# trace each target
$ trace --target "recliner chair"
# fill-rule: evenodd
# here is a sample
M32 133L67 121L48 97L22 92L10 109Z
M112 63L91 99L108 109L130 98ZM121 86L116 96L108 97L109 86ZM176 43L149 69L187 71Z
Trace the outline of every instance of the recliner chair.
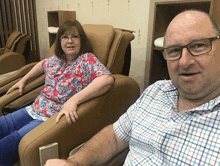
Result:
M7 40L5 47L1 48L0 49L0 75L3 74L20 69L20 68L26 64L26 57L23 55L26 47L27 42L29 41L31 37L29 35L25 34L20 34L22 33L18 31L14 31L9 37Z
M65 117L62 117L58 124L55 123L56 115L46 121L24 136L19 145L20 166L33 166L40 165L39 150L38 152L39 147L52 143L58 142L59 150L59 158L68 158L70 151L88 140L104 127L116 121L122 113L123 114L136 100L140 94L140 90L138 84L131 78L122 74L125 70L124 65L125 67L124 61L129 62L130 56L129 58L125 57L129 55L130 51L126 54L126 50L129 50L129 45L134 36L130 31L125 31L120 29L116 29L109 25L96 25L89 24L85 25L82 25L90 41L94 51L94 53L112 73L115 79L115 82L109 91L103 95L85 102L78 106L77 112L79 117L77 123L70 126L67 123ZM0 99L0 109L6 113L20 108L32 102L43 88L44 80L44 75L41 76L27 84L24 89L24 94L20 97L18 90L16 90L7 95L3 95ZM8 89L32 68L37 63L32 63L22 68L15 74L0 82L0 93L4 94ZM48 54L48 56L53 55L53 45Z

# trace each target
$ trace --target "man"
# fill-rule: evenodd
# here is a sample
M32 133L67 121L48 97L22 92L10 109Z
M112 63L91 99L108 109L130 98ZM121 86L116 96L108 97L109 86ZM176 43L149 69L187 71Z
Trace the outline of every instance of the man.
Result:
M78 152L67 160L49 160L45 166L56 165L74 166L78 165L82 166L102 163L129 146L130 150L125 161L125 165L155 165L218 165L220 162L220 65L220 50L219 29L207 14L200 11L191 10L182 12L173 19L167 29L165 40L165 47L163 50L163 55L167 62L168 69L171 80L167 80L159 81L148 87L142 95L117 122L105 128L84 145Z

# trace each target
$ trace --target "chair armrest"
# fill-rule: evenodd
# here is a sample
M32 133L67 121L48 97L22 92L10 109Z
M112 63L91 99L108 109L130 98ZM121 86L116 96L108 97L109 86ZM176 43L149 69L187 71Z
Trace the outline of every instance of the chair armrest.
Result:
M115 81L113 85L109 91L103 95L85 102L78 106L77 112L79 117L79 119L76 123L69 126L67 122L65 117L62 117L58 124L55 123L56 115L52 117L34 129L24 136L19 145L19 154L20 158L21 166L40 165L39 152L39 147L55 142L58 142L59 150L59 154L60 158L67 158L71 150L89 139L104 127L116 121L119 117L122 114L136 101L140 94L140 90L138 84L132 79L126 76L118 75L114 75Z
M31 63L22 67L15 73L0 81L0 87L2 87L7 84L17 79L22 77L30 71L38 62L35 62Z
M33 103L35 99L39 96L40 92L43 90L44 86L39 86L41 87L37 87L37 88L32 90L26 94L21 97L20 97L14 101L13 101L3 108L3 112L5 113L9 113L13 112L17 110Z
M13 74L17 72L17 70L3 74L0 75L0 83L2 79L3 80Z
M14 79L16 80L10 82L7 84L2 86L2 88L0 85L0 96L6 95L5 94L14 84L18 82L21 78L18 79Z
M14 52L10 52L5 54L4 54L0 56L0 74L3 74L13 71L20 69L21 67L25 65L26 61L25 58L22 54Z
M23 95L21 96L20 97L19 90L17 89L6 95L3 95L0 99L0 110L2 110L7 106L7 108L21 108L21 103L19 103L16 101L15 101L14 100L19 99L17 98L21 99L17 101L25 102L27 101L25 100L29 100L29 96L28 98L27 95L24 95L31 91L43 85L45 81L45 74L43 74L26 85L23 90ZM10 104L10 107L8 106L6 105ZM15 106L13 103L13 101L14 101ZM16 105L16 104L19 104L19 106Z

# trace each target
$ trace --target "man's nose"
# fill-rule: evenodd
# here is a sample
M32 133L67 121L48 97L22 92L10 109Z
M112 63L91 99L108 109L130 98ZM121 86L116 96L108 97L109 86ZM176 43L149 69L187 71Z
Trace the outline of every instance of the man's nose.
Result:
M182 55L180 59L179 60L179 65L183 67L187 67L193 63L194 63L194 58L188 50L187 48L183 48L182 51Z

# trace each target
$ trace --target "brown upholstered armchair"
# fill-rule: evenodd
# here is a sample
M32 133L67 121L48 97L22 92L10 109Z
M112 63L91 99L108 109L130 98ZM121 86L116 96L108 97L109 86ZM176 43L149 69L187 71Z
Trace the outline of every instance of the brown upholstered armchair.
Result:
M31 37L30 36L26 34L22 34L18 31L14 31L9 37L7 40L5 47L1 48L0 49L0 75L3 74L20 69L20 68L26 64L26 59L23 53L24 53L26 46L27 42L29 41Z
M36 166L40 165L39 152L39 147L52 143L57 142L59 149L59 158L68 158L69 153L72 149L80 145L89 139L105 126L114 122L127 110L129 106L133 104L140 95L140 90L138 84L131 78L121 74L125 73L128 74L130 63L129 65L130 42L134 39L134 35L129 31L125 31L120 29L116 29L109 25L88 25L82 25L93 47L94 53L113 74L115 81L113 85L109 91L103 95L83 103L78 107L77 111L79 118L76 124L68 125L65 118L63 116L58 124L55 123L56 115L46 121L24 136L19 145L20 164L23 166ZM43 88L44 80L44 75L41 76L27 84L24 89L24 94L20 97L18 89L7 95L3 95L0 99L0 109L6 113L24 106L31 103ZM3 94L16 82L32 68L35 63L32 63L22 68L15 74L0 82L0 93ZM48 54L48 56L53 55L53 45Z

